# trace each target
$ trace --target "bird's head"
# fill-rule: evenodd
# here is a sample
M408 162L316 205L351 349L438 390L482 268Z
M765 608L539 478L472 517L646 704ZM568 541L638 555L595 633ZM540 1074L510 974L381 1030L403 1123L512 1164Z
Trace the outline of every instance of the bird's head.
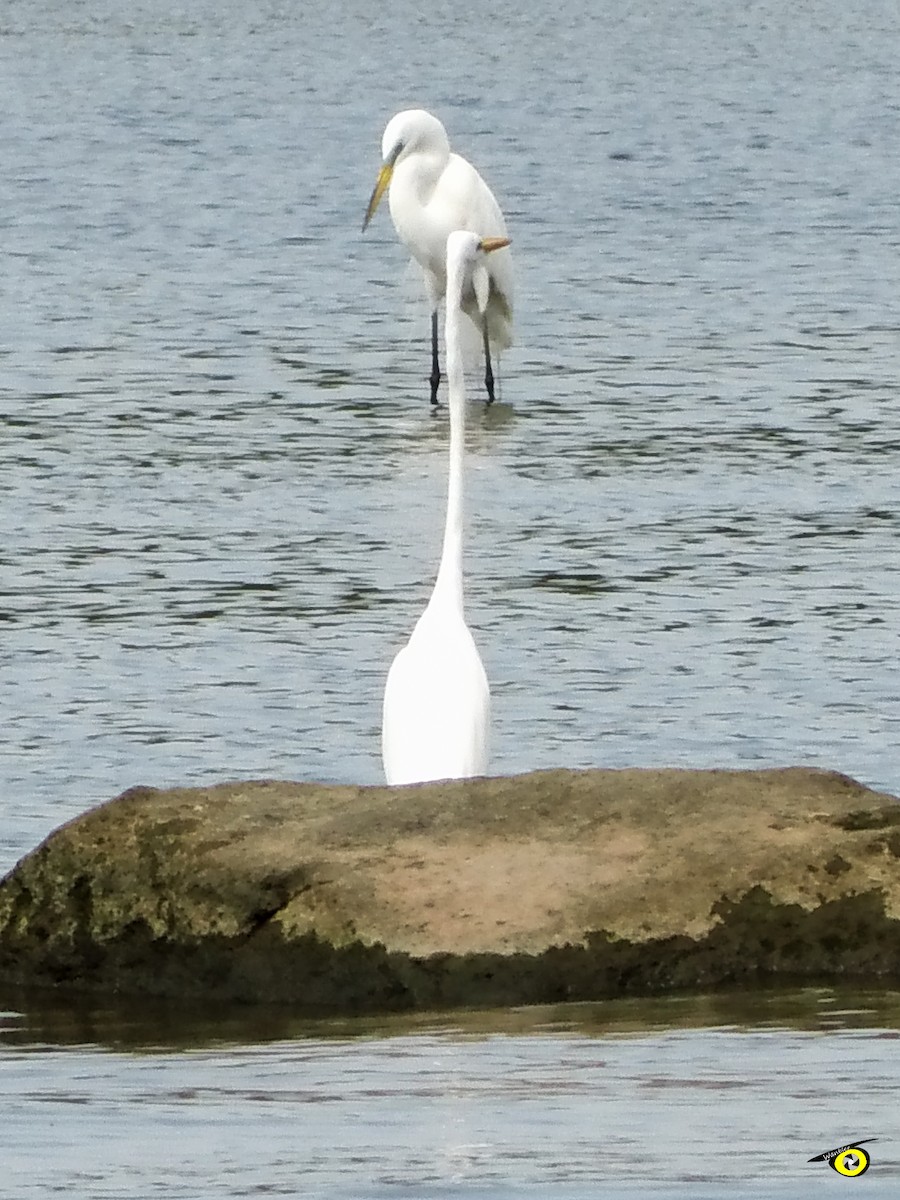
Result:
M454 231L448 237L446 262L448 298L453 291L458 297L460 302L470 286L474 294L479 313L485 313L490 295L490 276L484 260L487 255L508 246L511 241L505 237L483 237L468 231Z
M382 140L382 165L366 211L362 227L364 231L372 218L384 193L390 184L394 169L398 161L415 152L435 153L449 156L449 144L444 126L436 117L422 109L412 109L399 112L387 123Z
M510 245L510 239L505 237L481 237L477 234L468 231L458 230L449 235L447 243L447 256L448 262L453 260L460 261L466 264L475 264L481 257Z

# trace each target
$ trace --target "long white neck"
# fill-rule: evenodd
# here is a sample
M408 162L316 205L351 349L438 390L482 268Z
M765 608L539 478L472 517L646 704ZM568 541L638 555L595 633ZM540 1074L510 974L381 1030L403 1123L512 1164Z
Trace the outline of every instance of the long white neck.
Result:
M400 182L396 194L400 195L406 190L413 192L420 206L427 206L433 198L435 189L446 167L449 156L449 147L445 153L439 148L435 149L429 148L397 162L394 175Z
M466 399L464 366L460 330L464 267L461 261L449 261L446 298L445 347L450 419L449 479L446 521L442 556L433 597L452 604L462 613L464 604L462 559L464 524L464 464Z

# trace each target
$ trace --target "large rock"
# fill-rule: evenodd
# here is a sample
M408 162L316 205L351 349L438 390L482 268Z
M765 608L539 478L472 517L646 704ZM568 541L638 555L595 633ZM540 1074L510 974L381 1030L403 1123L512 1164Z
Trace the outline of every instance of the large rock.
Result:
M900 978L900 803L838 774L815 770L709 771L637 770L545 771L528 775L390 789L257 782L193 789L136 788L58 829L0 884L0 978L8 984L64 985L139 994L285 1002L300 1007L335 1011L554 1001L751 981Z

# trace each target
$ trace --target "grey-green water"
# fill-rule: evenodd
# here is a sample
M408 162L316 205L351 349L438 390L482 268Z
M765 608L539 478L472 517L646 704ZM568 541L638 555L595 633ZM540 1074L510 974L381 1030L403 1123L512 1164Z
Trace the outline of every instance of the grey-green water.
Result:
M427 318L386 214L359 234L386 116L409 102L431 106L489 178L508 212L519 270L519 344L503 361L503 405L471 416L469 609L496 697L495 772L559 765L765 765L804 762L840 768L871 784L900 789L896 676L900 443L898 380L898 27L893 4L669 4L557 5L491 13L466 5L421 16L413 6L47 1L0 8L0 209L4 263L0 286L0 552L1 858L7 865L61 820L129 786L260 776L378 782L380 699L387 667L425 602L439 551L445 481L446 415L427 411Z
M445 415L427 411L425 316L385 215L359 236L385 119L409 103L432 107L493 185L507 212L520 273L519 343L503 361L502 405L471 411L469 609L496 697L495 771L569 765L825 765L898 790L898 265L900 184L897 15L895 3L563 3L505 8L174 0L0 2L0 864L6 867L62 820L128 786L263 776L377 782L380 697L387 665L424 603L439 548L446 453ZM18 1200L279 1195L352 1197L817 1196L829 1189L897 1193L895 1014L876 1002L825 1001L827 1020L761 1010L693 1019L626 1005L625 1028L561 1014L400 1028L260 1031L242 1021L218 1041L191 1023L155 1054L136 1053L115 1015L62 1025L10 1016L0 1050L2 1193ZM866 1178L850 1182L805 1158L865 1133L883 1138Z
M377 1021L304 1023L273 1015L215 1020L185 1013L132 1020L120 1013L58 1013L25 1021L9 1016L0 1027L0 1096L5 1114L0 1136L5 1194L26 1200L66 1192L82 1200L278 1196L399 1200L468 1197L585 1200L598 1195L648 1197L819 1197L829 1189L865 1186L867 1196L895 1196L900 1182L896 1111L900 1002L897 995L810 991L605 1004ZM864 1186L808 1158L861 1137L877 1137Z

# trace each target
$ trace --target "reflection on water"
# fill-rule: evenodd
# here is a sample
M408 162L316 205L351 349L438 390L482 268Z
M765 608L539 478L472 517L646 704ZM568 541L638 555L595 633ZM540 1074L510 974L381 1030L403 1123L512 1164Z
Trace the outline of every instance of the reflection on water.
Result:
M808 989L803 992L646 1001L360 1021L296 1022L271 1016L201 1022L138 1025L119 1014L96 1012L93 1033L86 1022L7 1016L0 1039L0 1087L5 1095L4 1172L11 1195L31 1197L66 1188L83 1197L300 1195L417 1196L590 1196L602 1187L642 1196L815 1194L825 1181L805 1160L849 1136L878 1136L869 1181L880 1196L899 1183L900 1161L889 1139L896 1089L895 1045L900 1034L900 996ZM171 1045L183 1038L194 1047L173 1053Z
M408 1037L428 1035L481 1038L494 1035L615 1037L694 1029L792 1030L822 1034L835 1030L900 1029L900 993L888 990L861 990L810 987L654 997L491 1010L470 1010L313 1019L294 1015L288 1007L221 1006L193 1001L178 1003L59 994L52 991L6 992L2 999L6 1010L0 1019L0 1040L5 1047L79 1046L94 1045L124 1051L153 1052L302 1039L317 1040Z

